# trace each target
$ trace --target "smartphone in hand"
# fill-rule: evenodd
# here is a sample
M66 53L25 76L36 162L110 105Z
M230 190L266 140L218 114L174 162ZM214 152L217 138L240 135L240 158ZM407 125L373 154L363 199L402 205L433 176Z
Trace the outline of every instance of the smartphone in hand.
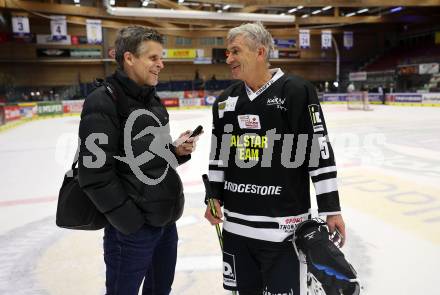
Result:
M196 127L192 132L188 139L194 137L198 136L199 135L203 132L203 126L200 125Z

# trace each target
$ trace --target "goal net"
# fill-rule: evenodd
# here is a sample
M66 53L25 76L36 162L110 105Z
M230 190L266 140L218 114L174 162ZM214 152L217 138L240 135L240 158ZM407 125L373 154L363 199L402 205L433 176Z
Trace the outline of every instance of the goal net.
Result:
M368 96L368 92L364 91L365 92L358 91L360 92L355 92L347 93L347 106L348 110L364 110L368 111L372 109L370 105Z

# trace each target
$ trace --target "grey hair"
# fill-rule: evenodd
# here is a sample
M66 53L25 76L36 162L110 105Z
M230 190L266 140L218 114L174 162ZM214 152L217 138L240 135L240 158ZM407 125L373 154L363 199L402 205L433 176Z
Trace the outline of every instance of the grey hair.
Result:
M123 69L124 55L125 52L130 52L139 56L143 41L154 41L163 44L163 39L161 35L155 30L147 27L141 26L129 26L123 28L118 31L117 36L115 42L115 57L116 61L121 69Z
M269 32L263 25L261 22L256 22L254 23L249 23L243 24L237 27L230 29L227 36L227 43L232 42L237 36L241 35L245 37L249 41L248 44L249 48L255 50L260 46L263 46L266 50L266 61L268 61L271 53L274 48L274 42L272 36Z

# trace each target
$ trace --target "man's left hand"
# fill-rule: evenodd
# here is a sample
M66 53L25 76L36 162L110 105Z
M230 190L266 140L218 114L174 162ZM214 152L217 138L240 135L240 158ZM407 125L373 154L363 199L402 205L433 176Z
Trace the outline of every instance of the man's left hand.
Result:
M345 244L346 238L345 224L342 215L338 214L336 215L328 215L326 220L330 233L332 233L337 229L341 235L341 239L340 246L341 247Z
M189 138L192 132L191 130L187 130L179 136L179 138L175 141L176 149L176 154L179 156L183 156L191 154L196 148L196 142L198 141L199 137L201 134L198 136Z

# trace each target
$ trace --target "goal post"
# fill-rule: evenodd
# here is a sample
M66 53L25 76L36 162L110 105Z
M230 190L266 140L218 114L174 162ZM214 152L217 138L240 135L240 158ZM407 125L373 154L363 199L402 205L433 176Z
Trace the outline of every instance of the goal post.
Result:
M367 111L368 110L372 110L369 100L368 93L367 91L355 91L347 93L347 109L350 110L363 110Z

